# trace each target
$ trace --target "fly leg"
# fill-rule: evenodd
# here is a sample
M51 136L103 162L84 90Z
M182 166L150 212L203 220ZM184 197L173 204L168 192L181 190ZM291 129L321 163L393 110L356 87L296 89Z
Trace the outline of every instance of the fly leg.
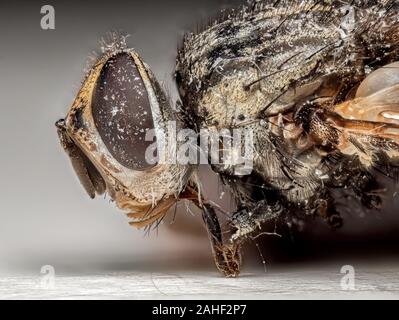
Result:
M336 205L333 198L328 190L323 190L322 192L318 193L315 200L309 202L312 203L312 207L305 210L310 213L318 216L325 220L328 225L334 230L340 228L343 224L343 220L336 208Z
M208 204L203 204L203 219L209 235L212 246L214 258L217 268L227 277L235 277L239 275L241 262L241 257L240 252L243 242L260 231L263 224L268 221L276 220L283 213L283 207L277 203L273 205L268 205L263 199L251 208L253 210L245 209L235 212L232 216L231 224L235 232L231 235L229 244L224 244L220 225L216 214L212 206Z
M278 202L272 205L268 204L266 200L261 200L255 204L252 208L246 208L239 211L233 214L232 219L232 223L233 227L236 231L230 238L231 243L242 243L246 238L253 236L257 232L261 230L262 225L266 222L275 220L280 217L284 210L283 206Z
M192 201L197 207L201 209L204 223L206 229L211 243L212 251L215 264L219 271L227 277L236 277L240 274L241 258L240 251L241 249L240 242L225 244L223 240L223 235L219 220L214 208L211 204L205 201L198 196L198 192L195 188L187 187L185 191L180 195L180 199L186 199Z
M202 216L211 242L212 250L216 266L226 277L235 277L239 275L240 271L241 260L240 249L241 248L240 243L236 242L229 244L224 244L223 241L222 233L218 218L216 214L214 209L208 204L203 204L202 208L203 212Z
M384 192L384 188L380 184L376 177L362 165L357 157L346 158L342 155L338 155L337 159L333 160L335 155L328 160L330 171L332 172L330 181L329 182L330 186L336 189L343 189L352 191L349 195L360 201L362 205L369 209L377 209L381 208L382 200L381 196Z

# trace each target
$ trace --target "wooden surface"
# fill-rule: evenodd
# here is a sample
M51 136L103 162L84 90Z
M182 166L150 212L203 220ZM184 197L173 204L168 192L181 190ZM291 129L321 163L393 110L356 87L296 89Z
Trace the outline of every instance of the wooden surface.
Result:
M304 267L293 270L284 270L277 272L246 272L240 277L236 279L226 279L211 271L159 272L133 272L102 273L87 275L56 275L53 288L43 287L46 283L40 275L34 276L0 276L0 298L5 299L221 299L225 298L238 299L372 299L386 298L391 299L399 299L399 263L386 263L378 266L359 265L355 266L355 290L348 291L342 290L341 283L342 276L339 265L324 267Z

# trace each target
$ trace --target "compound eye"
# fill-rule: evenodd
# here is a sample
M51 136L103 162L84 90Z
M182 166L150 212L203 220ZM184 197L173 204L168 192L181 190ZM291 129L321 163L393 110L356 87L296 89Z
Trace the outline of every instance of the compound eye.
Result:
M122 165L130 169L141 171L151 168L155 165L146 161L145 153L147 149L155 140L146 141L145 137L148 130L154 129L154 123L148 94L142 77L132 57L129 53L122 52L115 55L108 60L103 67L94 89L92 99L92 112L95 125L104 143L113 157Z

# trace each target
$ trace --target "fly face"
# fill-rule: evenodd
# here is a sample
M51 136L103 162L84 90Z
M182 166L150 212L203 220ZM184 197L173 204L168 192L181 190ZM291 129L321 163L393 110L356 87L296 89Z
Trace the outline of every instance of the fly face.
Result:
M70 157L73 167L85 189L92 198L107 192L120 208L128 211L128 216L134 220L130 224L137 227L146 226L161 218L174 203L184 187L189 176L190 168L176 163L166 163L159 160L164 153L176 148L175 142L168 138L167 128L168 122L175 121L174 114L161 88L148 67L134 50L125 48L108 49L90 71L65 119L56 123L62 145Z

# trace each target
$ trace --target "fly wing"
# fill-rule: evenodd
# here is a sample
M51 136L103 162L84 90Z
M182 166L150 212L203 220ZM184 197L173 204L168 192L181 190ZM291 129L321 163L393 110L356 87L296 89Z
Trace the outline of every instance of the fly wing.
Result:
M399 85L395 85L379 91L369 96L355 99L344 103L335 107L333 112L325 109L314 112L310 120L309 127L309 131L315 140L324 145L330 144L344 154L351 155L357 155L364 165L368 167L377 165L382 159L386 164L397 166L399 162Z
M373 94L368 96L355 99L336 106L334 111L341 115L344 118L385 123L399 124L399 84L380 90Z

